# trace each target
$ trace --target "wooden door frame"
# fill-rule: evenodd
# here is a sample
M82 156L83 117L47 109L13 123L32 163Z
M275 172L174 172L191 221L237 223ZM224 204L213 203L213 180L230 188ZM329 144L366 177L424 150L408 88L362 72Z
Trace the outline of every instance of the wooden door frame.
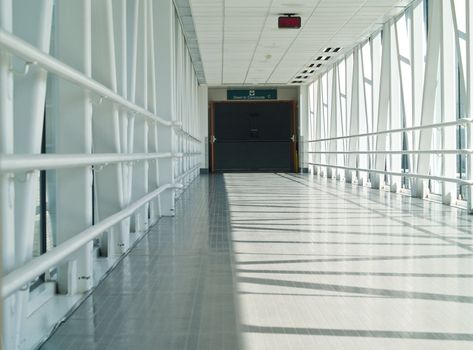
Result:
M294 142L291 143L291 154L292 168L295 173L299 172L298 148L298 123L297 112L298 108L297 101L293 100L252 100L232 101L228 101L213 101L209 102L209 172L211 173L215 172L215 151L213 139L215 136L215 104L244 104L261 103L266 104L287 103L291 104L292 113L291 118L291 132L294 137Z

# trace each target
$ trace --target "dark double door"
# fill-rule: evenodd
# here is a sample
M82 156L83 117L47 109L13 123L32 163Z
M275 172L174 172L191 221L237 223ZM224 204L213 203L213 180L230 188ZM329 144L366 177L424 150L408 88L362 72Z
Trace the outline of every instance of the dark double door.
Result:
M211 106L210 141L210 154L211 170L215 172L247 171L288 172L297 171L297 156L295 106L294 102L280 101L282 102L215 102Z

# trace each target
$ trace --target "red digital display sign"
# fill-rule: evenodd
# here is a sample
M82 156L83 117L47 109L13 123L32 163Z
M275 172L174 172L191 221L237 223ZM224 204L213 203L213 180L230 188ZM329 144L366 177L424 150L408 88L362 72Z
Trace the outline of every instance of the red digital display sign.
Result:
M282 16L278 18L278 27L281 28L292 28L297 29L301 27L301 17L297 16Z

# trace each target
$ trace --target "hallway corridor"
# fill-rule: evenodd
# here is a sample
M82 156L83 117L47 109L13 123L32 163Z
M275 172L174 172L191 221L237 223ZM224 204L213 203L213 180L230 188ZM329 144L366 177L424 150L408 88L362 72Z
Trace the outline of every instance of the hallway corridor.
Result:
M473 218L463 210L435 203L305 175L273 174L226 174L201 177L192 183L176 203L176 217L162 218L40 349L46 350L61 349L199 349L212 350L235 349L255 350L296 349L381 349L385 350L426 349L473 349Z

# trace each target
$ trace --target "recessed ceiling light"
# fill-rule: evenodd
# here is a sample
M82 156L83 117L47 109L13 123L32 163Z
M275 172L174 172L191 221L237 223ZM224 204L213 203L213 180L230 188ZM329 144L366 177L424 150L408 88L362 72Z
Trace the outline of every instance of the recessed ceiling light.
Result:
M327 56L323 59L327 61L328 60L332 57L331 56Z
M319 56L315 59L317 60L321 60L325 57L322 56Z
M339 47L334 49L333 48L333 52L337 52L340 51L341 48Z
M326 48L322 51L325 52L327 52L325 53L330 52L331 48L329 47L327 48Z
M308 66L311 68L316 64L313 63Z

